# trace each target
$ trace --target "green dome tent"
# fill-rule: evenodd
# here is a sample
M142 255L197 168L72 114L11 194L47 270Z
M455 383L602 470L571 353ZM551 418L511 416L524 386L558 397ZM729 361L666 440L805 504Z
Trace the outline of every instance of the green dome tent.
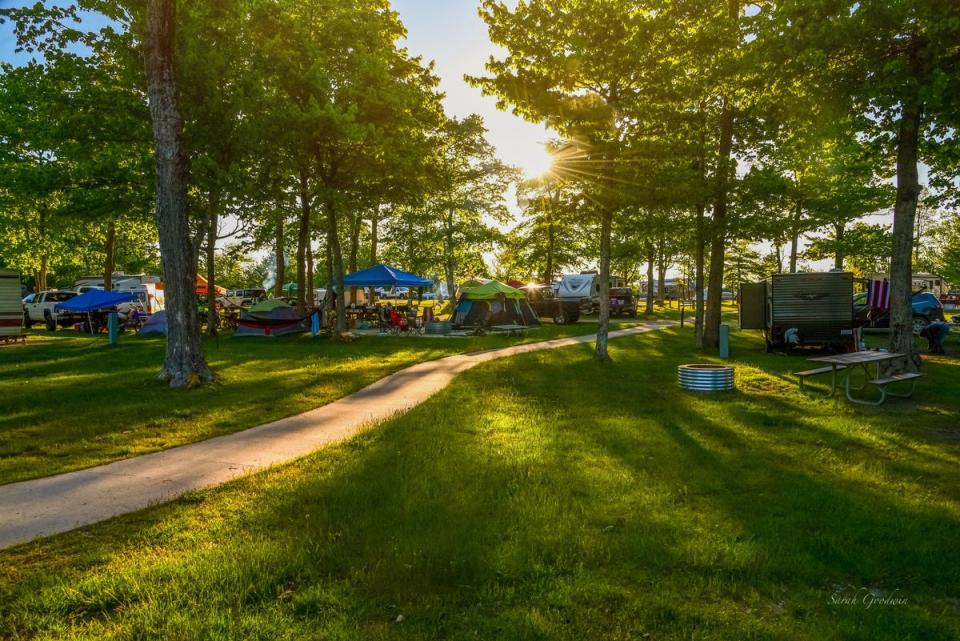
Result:
M453 324L455 328L493 328L500 327L521 328L539 327L541 323L528 301L524 292L497 281L489 281L472 287L463 287L454 315Z

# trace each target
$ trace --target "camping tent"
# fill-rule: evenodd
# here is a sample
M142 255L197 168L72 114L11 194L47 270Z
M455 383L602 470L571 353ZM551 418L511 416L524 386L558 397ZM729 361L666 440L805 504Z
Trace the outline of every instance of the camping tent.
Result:
M295 309L283 301L276 299L268 299L257 304L242 312L237 330L234 332L234 336L275 336L308 331L309 327L308 319L299 315Z
M205 296L208 291L208 280L198 273L196 276L195 285L195 294L198 296ZM228 292L226 289L218 285L215 288L217 294L224 295ZM157 283L157 289L161 290L164 289L163 283Z
M92 290L74 297L62 303L57 304L55 308L57 312L65 312L88 313L96 311L112 309L122 303L133 301L137 298L132 292L119 292L100 290Z
M379 264L372 267L347 275L344 280L345 287L356 287L360 288L377 287L433 288L433 281L383 264Z
M148 318L144 323L138 333L139 336L157 334L167 336L167 319L165 311L159 311Z
M523 291L496 281L489 281L483 284L471 287L463 287L455 312L453 322L453 327L476 327L513 326L536 327L540 326L540 320L529 304Z

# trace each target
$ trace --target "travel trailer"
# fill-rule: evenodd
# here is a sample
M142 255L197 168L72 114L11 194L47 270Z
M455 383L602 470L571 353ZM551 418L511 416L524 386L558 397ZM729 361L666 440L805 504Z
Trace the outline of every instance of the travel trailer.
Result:
M842 350L851 343L854 324L853 300L854 292L854 276L848 272L827 272L823 273L804 273L776 274L766 280L755 283L745 283L740 285L740 329L762 329L768 350L797 347L805 345L817 345Z
M592 313L599 308L600 298L600 284L599 275L595 270L573 275L563 275L557 293L558 298L565 301L577 300L583 313L588 314ZM610 276L610 289L627 287L626 279L616 276Z

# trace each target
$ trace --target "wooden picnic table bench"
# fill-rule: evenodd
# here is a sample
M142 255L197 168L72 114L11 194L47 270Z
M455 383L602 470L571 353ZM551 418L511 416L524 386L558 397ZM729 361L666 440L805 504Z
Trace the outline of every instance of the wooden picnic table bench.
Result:
M869 405L881 405L889 397L907 398L913 395L916 380L923 374L908 372L886 376L881 374L881 365L900 358L904 358L905 354L874 351L862 351L838 355L824 356L807 359L812 362L824 363L828 366L796 373L800 382L800 389L804 391L804 382L807 377L827 373L831 373L831 389L825 396L833 396L836 392L838 380L838 372L845 372L843 383L846 396L852 402ZM862 391L867 385L875 386L880 392L880 400L874 401L854 397L850 391ZM860 387L851 388L851 374L858 368L863 370L866 380ZM911 382L909 391L904 393L888 391L888 386L902 382ZM875 374L871 375L869 364L876 364Z

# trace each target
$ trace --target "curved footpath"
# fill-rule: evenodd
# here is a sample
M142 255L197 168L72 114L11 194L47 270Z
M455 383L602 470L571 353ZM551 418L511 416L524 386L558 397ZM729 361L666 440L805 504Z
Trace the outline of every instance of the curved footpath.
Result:
M386 377L357 392L319 408L247 430L83 470L0 486L0 549L37 538L64 532L173 499L186 492L211 487L253 472L302 457L326 445L353 436L366 427L413 408L444 388L456 375L488 360L593 341L594 334L525 344L470 354L457 355L417 364ZM676 321L658 321L610 332L610 338L632 335L677 325Z

